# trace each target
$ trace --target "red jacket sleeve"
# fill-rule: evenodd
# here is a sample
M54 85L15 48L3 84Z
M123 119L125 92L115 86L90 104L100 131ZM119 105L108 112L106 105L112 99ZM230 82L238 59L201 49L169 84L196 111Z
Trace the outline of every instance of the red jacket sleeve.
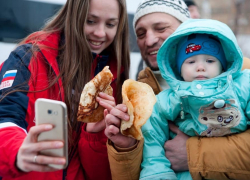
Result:
M104 133L104 130L100 132L96 133L90 133L86 132L86 124L84 124L81 131L81 135L78 146L78 150L80 158L81 163L85 173L85 176L86 180L95 180L99 179L106 180L111 180L111 175L108 157L106 144L107 140L107 138Z
M26 135L25 131L19 127L15 126L8 126L10 127L0 128L0 143L1 141L0 148L0 176L3 177L15 177L19 176L23 174L23 172L20 172L15 165L16 163L16 157L19 149Z

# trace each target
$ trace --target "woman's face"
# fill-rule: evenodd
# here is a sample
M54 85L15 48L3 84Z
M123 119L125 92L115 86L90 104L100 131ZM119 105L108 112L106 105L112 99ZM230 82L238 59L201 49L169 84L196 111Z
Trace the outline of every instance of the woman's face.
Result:
M98 54L100 53L110 45L113 41L116 34L119 22L119 5L117 0L90 0L90 6L88 15L84 30L85 30L86 37L90 47L91 51Z

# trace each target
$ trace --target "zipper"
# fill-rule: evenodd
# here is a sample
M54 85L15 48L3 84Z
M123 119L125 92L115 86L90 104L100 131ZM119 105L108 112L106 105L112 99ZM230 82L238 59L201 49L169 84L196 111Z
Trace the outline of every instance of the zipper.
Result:
M78 145L80 139L78 136L78 139L77 144L70 155L68 163L68 165L63 171L63 176L62 180L67 180L67 171L71 161L76 151L77 151ZM79 134L80 136L81 133L81 129L83 125L84 124L81 124L76 131L76 134L80 133Z
M100 69L100 61L102 57L101 55L97 55L97 72L98 74L101 70Z
M67 168L63 170L63 180L67 180Z

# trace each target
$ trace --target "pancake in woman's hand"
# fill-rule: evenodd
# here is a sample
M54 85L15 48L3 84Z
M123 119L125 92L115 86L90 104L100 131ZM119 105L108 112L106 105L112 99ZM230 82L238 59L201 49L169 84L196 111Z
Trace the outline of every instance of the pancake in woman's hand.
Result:
M77 120L80 121L87 123L92 122L96 122L100 121L105 118L104 117L104 108L101 106L99 104L96 100L96 98L100 92L103 92L107 94L112 96L113 94L113 90L111 86L110 85L112 81L113 75L110 70L108 66L105 66L103 70L99 73L89 82L85 85L81 95L78 109Z

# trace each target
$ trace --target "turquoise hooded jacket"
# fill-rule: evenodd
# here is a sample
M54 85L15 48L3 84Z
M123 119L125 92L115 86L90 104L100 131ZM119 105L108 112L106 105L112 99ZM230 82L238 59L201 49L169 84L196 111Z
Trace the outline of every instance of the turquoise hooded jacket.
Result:
M142 128L143 135L145 139L143 153L143 160L141 167L140 179L146 180L152 179L156 180L169 179L183 179L187 180L192 178L189 172L180 172L176 173L170 168L171 164L165 155L164 144L169 139L170 135L168 124L168 120L172 121L178 126L181 131L190 136L222 136L234 133L239 133L246 130L249 123L250 113L250 70L241 71L243 60L243 55L237 43L236 37L228 26L216 20L200 19L190 19L181 24L177 29L162 45L157 55L157 60L160 72L171 88L166 90L157 95L157 102L154 107L153 113L146 123ZM183 81L178 71L176 63L177 46L184 36L197 33L206 34L210 34L217 37L220 41L226 57L227 63L227 70L214 78L206 80L195 80L191 82L187 82Z

